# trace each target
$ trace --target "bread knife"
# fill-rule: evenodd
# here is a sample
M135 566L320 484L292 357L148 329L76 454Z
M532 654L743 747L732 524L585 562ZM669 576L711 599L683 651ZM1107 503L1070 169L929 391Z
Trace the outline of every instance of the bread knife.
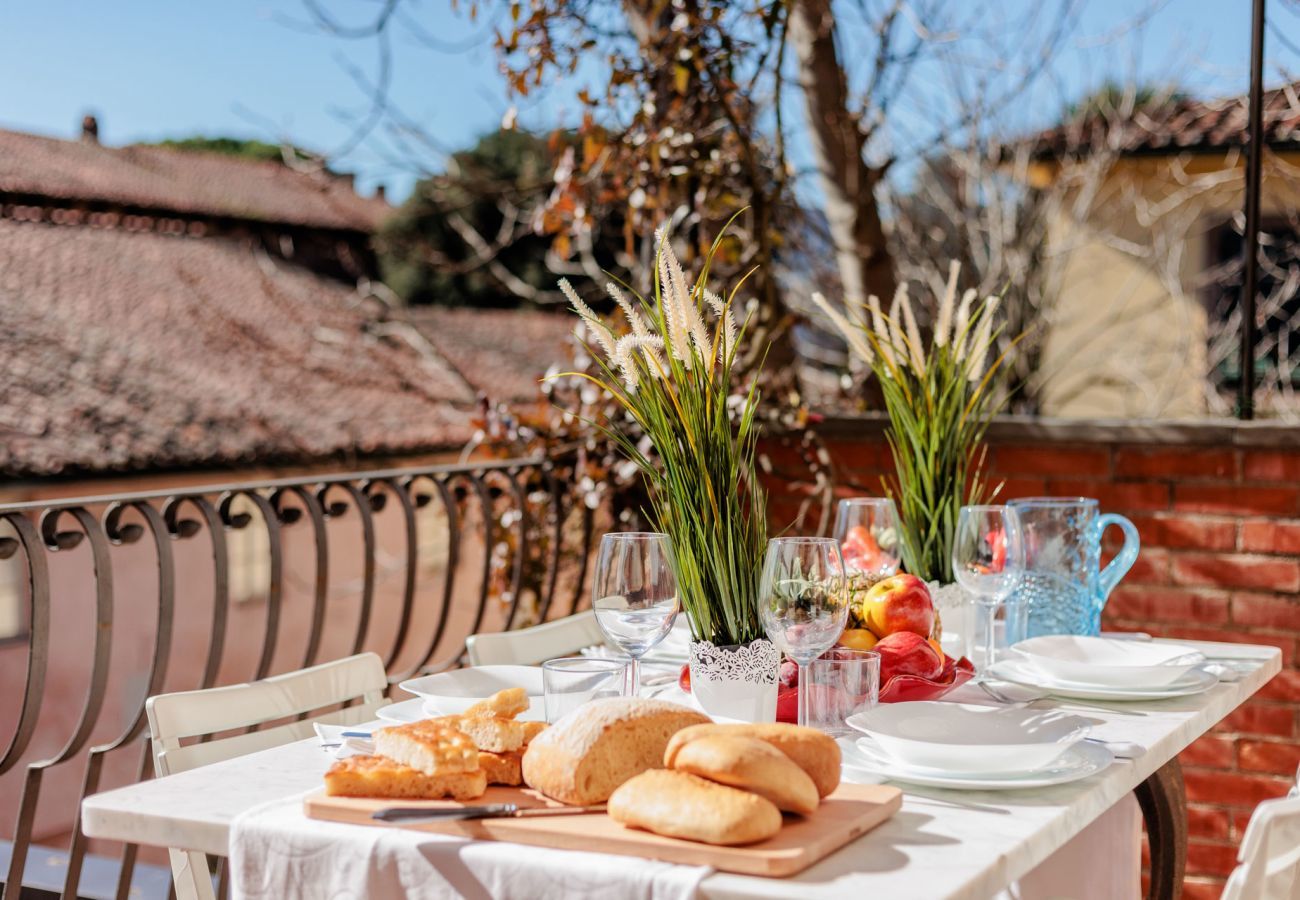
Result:
M604 804L581 806L543 807L521 807L516 804L491 804L489 805L441 808L407 807L390 807L376 811L372 816L374 820L391 823L412 823L491 818L518 818L586 814L604 812L606 808Z

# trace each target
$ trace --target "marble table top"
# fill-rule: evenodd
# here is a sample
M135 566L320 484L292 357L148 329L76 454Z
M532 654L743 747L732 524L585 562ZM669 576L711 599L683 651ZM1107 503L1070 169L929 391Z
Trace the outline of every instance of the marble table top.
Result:
M1198 647L1210 657L1233 659L1243 676L1194 697L1139 703L1103 703L1048 699L1036 702L1033 708L1061 708L1093 720L1095 738L1135 743L1147 749L1138 758L1118 760L1105 771L1081 781L1050 788L1005 792L954 791L905 785L904 807L891 820L795 877L777 880L715 872L701 884L701 895L711 898L821 898L874 895L895 898L981 898L991 896L1026 874L1258 690L1280 669L1281 653L1274 647L1182 641ZM271 800L288 798L317 789L332 759L311 739L95 795L82 803L82 827L89 837L227 855L230 823L238 814Z

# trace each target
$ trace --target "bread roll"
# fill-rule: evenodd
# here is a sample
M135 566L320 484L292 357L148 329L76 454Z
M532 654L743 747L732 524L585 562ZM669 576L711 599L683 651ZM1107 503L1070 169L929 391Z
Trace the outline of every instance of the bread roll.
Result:
M672 767L722 784L750 791L769 800L780 810L806 816L815 811L819 803L818 791L812 779L786 755L761 739L743 736L710 735L685 743L676 754Z
M481 770L431 775L381 756L354 756L337 761L325 774L326 793L331 796L339 796L408 799L437 799L448 797L458 801L473 800L483 795L487 786L487 775Z
M727 724L708 723L684 729L673 736L665 754L665 766L672 768L675 756L687 743L711 735L755 737L766 742L782 752L809 775L816 787L819 796L824 798L834 791L840 782L841 768L841 749L829 735L812 728L781 723Z
M546 795L567 804L587 805L605 801L614 790L630 778L648 769L662 767L666 747L671 736L684 727L708 722L707 717L688 708L663 701L634 698L609 698L590 702L575 710L547 729L529 743L523 757L522 772L525 783Z
M725 786L684 772L658 769L644 772L621 785L608 800L607 811L611 818L628 827L638 828L662 835L720 845L736 845L752 843L770 838L781 829L782 815L771 802L753 793Z

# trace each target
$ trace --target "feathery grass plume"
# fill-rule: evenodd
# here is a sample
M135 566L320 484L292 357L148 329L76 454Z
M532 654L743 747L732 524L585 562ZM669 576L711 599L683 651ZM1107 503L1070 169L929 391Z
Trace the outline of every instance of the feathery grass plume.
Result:
M878 298L869 297L870 326L857 327L816 294L813 299L849 343L850 351L868 361L879 382L890 423L887 435L897 479L884 487L897 504L903 521L900 535L905 569L923 579L951 582L951 543L961 505L984 502L993 494L983 476L983 439L990 421L999 404L994 377L1006 356L1002 354L985 370L988 351L999 335L994 320L999 298L993 296L979 306L973 289L964 294L947 340L940 342L938 325L929 349L925 349L905 286L899 286L887 317L881 313ZM951 318L957 270L953 265L938 319ZM864 337L867 351L860 349Z
M675 272L669 260L674 261L665 231L661 229L656 232L656 238L659 248L656 263L655 293L661 304L665 327L665 344L669 356L674 357L687 368L691 368L690 337L685 306L687 300L684 276L678 267ZM666 246L669 252L665 254L662 249Z
M590 324L595 338L607 356L615 356L615 347L612 331L577 293L567 279L562 278L559 282L559 287L575 310L583 320Z
M759 579L767 540L766 499L756 476L758 394L755 380L747 382L734 368L749 318L738 327L728 304L705 292L704 275L691 287L671 251L666 233L659 232L653 296L647 300L632 292L628 304L647 325L643 335L630 318L632 333L619 339L603 357L596 353L597 374L573 373L606 390L641 429L644 437L636 441L614 422L592 422L640 470L650 490L648 517L654 527L670 536L679 596L694 638L721 644L746 644L764 635L757 613ZM722 236L711 248L702 268L707 273ZM583 305L573 308L587 321Z
M977 297L977 292L973 287L964 292L957 314L954 329L955 357L959 360L964 358L969 335L970 316L973 303Z
M901 357L907 357L906 348L906 341L903 335L901 321L901 302L906 293L906 285L899 285L894 294L886 320L889 342L896 353Z
M722 326L719 333L721 337L718 353L720 359L724 358L729 355L737 342L738 331L735 317L728 302L724 301L720 295L706 289L704 295L706 301L719 320Z
M885 321L884 314L880 306L879 298L873 294L868 297L868 304L871 316L871 331L881 339L878 348L889 368L895 367L897 363L889 341L882 339L889 334Z
M864 364L869 366L875 355L861 331L861 327L854 327L848 319L830 304L828 300L819 292L814 292L811 296L812 302L831 319L852 350Z
M923 376L926 368L923 345L918 325L906 287L904 285L901 294L901 307L908 350L913 370Z
M957 282L960 270L960 261L952 260L949 267L949 276L946 286L945 293L939 305L933 340L936 346L941 347L948 343L950 331L952 324L956 294Z
M972 352L968 362L967 375L969 381L976 382L982 377L988 351L993 339L992 326L993 318L999 303L999 298L995 295L987 300L981 313L979 322L972 345Z
M667 367L662 355L664 344L662 338L651 335L644 317L634 308L629 300L615 284L611 282L606 284L607 292L624 313L633 334L642 340L638 341L637 346L645 356L650 366L652 377L662 377Z

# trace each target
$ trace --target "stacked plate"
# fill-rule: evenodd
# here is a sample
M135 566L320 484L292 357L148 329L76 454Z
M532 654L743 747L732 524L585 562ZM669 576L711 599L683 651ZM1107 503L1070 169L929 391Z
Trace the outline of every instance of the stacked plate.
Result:
M1218 678L1201 667L1207 662L1203 654L1189 646L1163 642L1140 642L1100 637L1058 635L1033 638L1014 645L1006 658L992 667L991 674L998 679L1045 689L1058 696L1074 699L1122 701L1164 699L1201 693L1217 684Z
M394 722L409 722L428 717L459 714L475 703L507 688L524 687L530 702L529 710L517 717L522 721L545 721L545 713L542 668L531 666L490 665L459 669L402 681L400 688L417 696L413 699L389 705L376 710L377 718Z
M953 789L1002 790L1031 788L1065 783L1086 777L1107 768L1114 758L1106 746L1086 741L1091 726L1085 719L1055 710L1036 710L924 701L884 704L849 718L846 723L867 735L846 749L844 766L900 782Z

